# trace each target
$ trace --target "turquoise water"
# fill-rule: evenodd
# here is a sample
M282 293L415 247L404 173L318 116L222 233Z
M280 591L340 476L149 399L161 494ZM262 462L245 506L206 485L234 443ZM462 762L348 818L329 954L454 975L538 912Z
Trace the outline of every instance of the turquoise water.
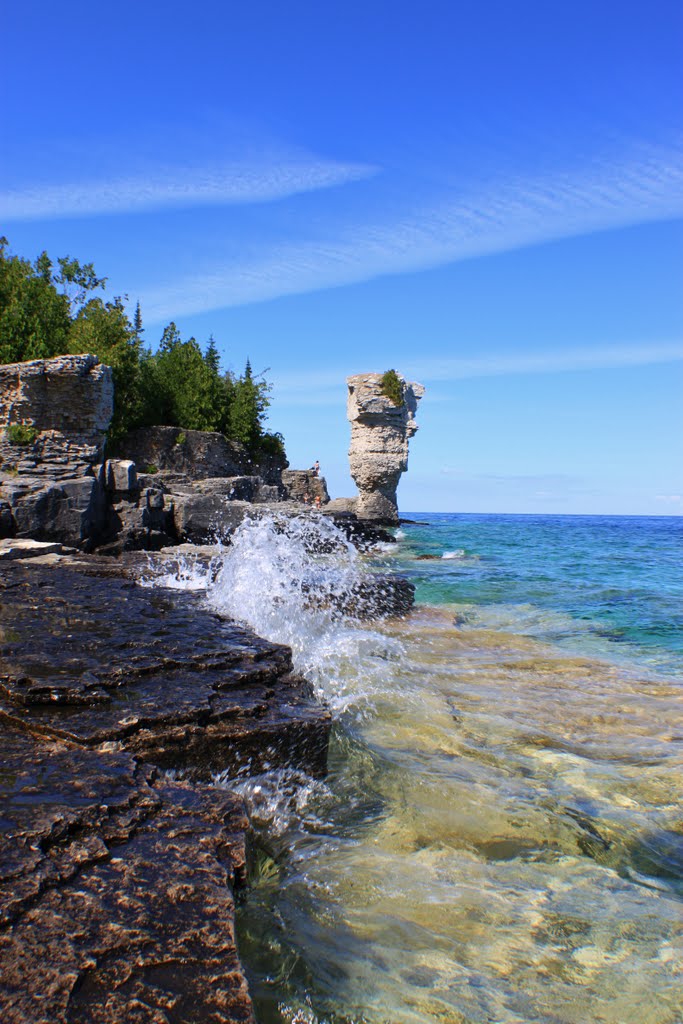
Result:
M460 603L467 607L472 621L496 621L500 628L570 645L575 649L683 676L683 517L641 517L415 514L409 517L426 525L402 527L399 551L400 568L417 584L417 601L428 603ZM435 560L415 562L416 556L435 555Z
M249 622L260 634L291 645L296 665L336 717L326 780L282 770L246 780L217 776L216 783L242 791L252 821L252 882L240 901L239 942L260 1024L681 1024L683 1000L683 683L681 549L682 519L659 518L414 515L421 525L402 525L395 544L361 558L318 516L290 522L261 521L240 527L206 596L210 606ZM389 568L407 574L417 586L417 606L405 619L367 623L340 616L338 609L361 575ZM320 600L310 606L311 579Z

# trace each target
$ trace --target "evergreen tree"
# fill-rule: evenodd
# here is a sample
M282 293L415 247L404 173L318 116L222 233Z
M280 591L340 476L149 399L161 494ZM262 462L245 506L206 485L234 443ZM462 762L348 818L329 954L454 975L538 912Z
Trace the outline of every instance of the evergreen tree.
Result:
M254 379L249 359L247 359L244 373L235 383L229 418L229 435L243 443L253 458L257 455L263 438L263 424L268 406L270 386L263 380Z
M133 328L137 342L141 342L141 337L144 332L144 328L142 322L141 309L139 300L138 299L136 306L133 323Z
M0 363L52 357L61 354L90 352L114 369L115 411L108 439L115 446L129 430L139 426L163 424L194 429L219 431L244 443L253 458L264 452L284 452L281 435L265 433L263 427L269 403L270 387L262 374L255 377L248 359L242 376L236 379L230 372L221 373L219 348L211 335L204 355L193 337L184 342L174 322L165 327L157 353L142 348L143 325L139 301L131 324L120 296L109 302L90 294L105 285L107 279L98 277L92 263L84 264L68 256L57 260L57 270L45 251L33 263L9 253L7 239L0 237Z
M70 327L69 304L67 298L58 292L52 280L52 263L44 251L33 264L9 252L7 239L3 237L0 241L0 363L9 363L42 358L48 358L66 351Z
M117 297L111 302L104 303L100 298L91 299L80 309L71 326L68 349L73 353L90 352L113 369L114 387L114 413L108 439L115 446L125 433L140 421L144 404L141 392L140 365L140 346L133 327L128 318L121 298Z
M190 429L205 430L216 430L217 413L214 407L215 393L214 379L218 377L209 367L194 337L184 343L175 324L171 323L164 331L157 360L157 367L160 384L165 395L170 416L168 424Z
M220 374L220 356L213 335L211 333L204 357L205 361L211 372L217 376Z

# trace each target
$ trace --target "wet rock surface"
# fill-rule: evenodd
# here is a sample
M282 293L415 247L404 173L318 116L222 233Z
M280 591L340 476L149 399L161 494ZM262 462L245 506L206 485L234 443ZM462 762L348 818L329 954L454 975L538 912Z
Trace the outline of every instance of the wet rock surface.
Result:
M313 699L304 680L292 673L290 649L258 639L254 634L203 609L197 595L143 588L132 578L140 566L83 556L69 568L9 561L0 573L0 728L4 752L0 779L0 1018L10 1024L41 1022L165 1022L254 1021L235 942L233 885L245 875L244 831L247 824L240 801L202 781L213 771L229 768L231 774L291 764L314 774L324 773L330 718ZM185 782L159 776L159 768L182 768Z
M40 741L27 733L3 727L3 770L0 780L2 815L0 826L0 1006L5 1024L36 1022L154 1022L253 1021L253 1011L235 946L233 884L244 877L244 816L240 804L232 795L204 787L157 780L153 770L139 765L129 754L78 750L56 741Z
M59 567L21 566L14 562L3 572L0 618L0 718L35 732L91 746L120 741L140 757L165 767L187 768L198 774L218 769L229 762L232 767L257 768L266 763L301 763L316 774L324 770L328 716L313 699L304 680L292 673L290 649L258 638L255 634L202 608L198 595L143 588L133 580L93 576L97 562L87 572Z

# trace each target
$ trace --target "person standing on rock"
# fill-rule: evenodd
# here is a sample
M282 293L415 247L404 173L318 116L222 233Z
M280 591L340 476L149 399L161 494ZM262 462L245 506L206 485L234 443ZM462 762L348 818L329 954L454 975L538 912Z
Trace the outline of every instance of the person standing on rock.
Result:
M317 458L315 462L311 468L311 472L317 477L319 476L320 467L319 460L318 462Z

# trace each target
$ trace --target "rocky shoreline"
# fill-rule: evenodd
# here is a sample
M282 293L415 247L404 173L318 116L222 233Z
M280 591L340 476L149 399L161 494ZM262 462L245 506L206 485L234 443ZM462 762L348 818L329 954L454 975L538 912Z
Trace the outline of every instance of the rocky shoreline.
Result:
M188 553L186 548L149 555L137 552L115 558L66 550L59 544L5 540L0 543L0 704L5 770L0 777L0 1008L7 1024L102 1021L166 1022L255 1021L235 938L235 891L245 883L249 824L240 798L209 784L213 772L226 772L235 778L289 766L315 778L325 774L331 715L315 698L307 681L293 671L289 648L260 639L250 630L207 609L199 594L140 585L141 572L154 575ZM412 586L399 578L376 576L351 597L353 615L403 614L413 602ZM191 548L200 557L209 557L207 549Z
M269 458L254 466L239 445L218 434L157 426L127 440L129 459L103 460L104 438L112 413L112 371L86 354L0 367L0 719L4 753L0 784L0 1009L7 1024L256 1022L235 938L235 891L246 882L249 823L239 797L210 783L214 772L237 778L288 766L315 778L325 775L332 716L293 667L291 651L208 609L199 594L141 585L141 576L161 574L188 554L209 560L215 550L199 547L218 538L227 545L244 520L270 517L276 531L303 517L331 521L360 550L394 539L381 528L395 516L358 517L353 502L330 503L324 479L312 471L287 470L284 458ZM413 604L413 586L399 577L367 574L343 600L341 611L357 618L405 614ZM407 457L407 437L387 476L389 496ZM412 431L415 399L401 421L392 410L390 432ZM301 584L306 601L336 601ZM320 554L340 541L317 537Z
M4 566L0 586L0 697L4 758L0 844L0 954L3 1020L11 1024L47 1021L250 1021L254 1018L234 939L234 888L244 882L247 821L240 800L205 784L212 771L228 769L235 775L288 764L316 776L324 773L331 716L314 698L306 681L292 671L290 651L202 609L196 595L141 588L124 565L90 557L67 567L14 562ZM182 772L183 782L168 778L168 769Z

